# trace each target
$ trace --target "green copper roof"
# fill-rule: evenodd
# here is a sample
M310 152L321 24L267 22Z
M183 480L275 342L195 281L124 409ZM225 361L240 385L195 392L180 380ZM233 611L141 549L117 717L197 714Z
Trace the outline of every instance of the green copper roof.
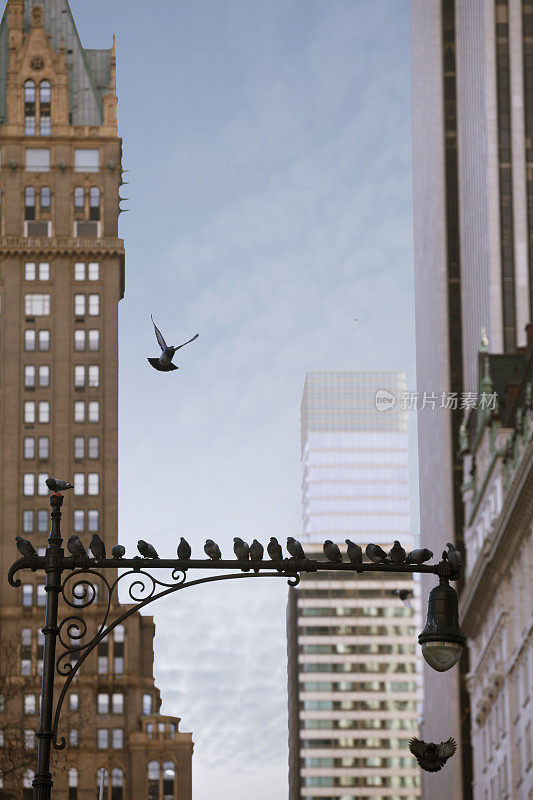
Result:
M34 5L42 8L44 28L50 37L51 44L57 52L63 40L66 51L66 60L69 73L70 118L73 125L101 125L103 121L103 112L102 97L107 91L111 77L111 50L84 49L81 44L68 0L24 0L24 34L28 33L31 27L31 15ZM5 10L0 27L0 122L6 121L6 80L9 57L8 40L8 18Z

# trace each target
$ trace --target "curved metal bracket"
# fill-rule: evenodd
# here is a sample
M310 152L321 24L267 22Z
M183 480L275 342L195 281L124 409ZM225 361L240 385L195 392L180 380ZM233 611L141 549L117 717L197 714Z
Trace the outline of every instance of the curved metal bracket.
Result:
M97 592L94 583L87 576L94 576L106 586L108 595L103 617L94 636L89 641L83 642L88 633L86 621L75 613L65 617L59 624L58 639L64 650L56 657L56 672L66 679L57 699L52 728L53 735L52 744L57 751L66 747L66 739L62 735L58 741L59 721L63 703L73 679L88 656L111 631L131 616L152 602L185 588L220 581L271 577L286 578L290 586L297 586L301 580L297 571L235 573L214 575L187 581L187 567L171 569L171 583L163 581L137 567L120 574L112 583L99 571L90 567L83 567L68 574L61 584L60 595L68 606L79 611L88 607L97 601ZM128 587L128 593L133 605L110 623L109 619L114 597L118 604L118 586L126 577L136 577ZM10 572L10 579L18 569L30 566L28 557L15 562ZM10 584L20 586L18 579ZM79 658L71 658L76 654L80 654Z
M12 587L17 588L21 586L21 580L18 578L14 578L15 574L20 570L29 568L34 572L41 567L45 567L45 561L44 557L36 556L27 556L20 558L11 565L8 574L8 582Z

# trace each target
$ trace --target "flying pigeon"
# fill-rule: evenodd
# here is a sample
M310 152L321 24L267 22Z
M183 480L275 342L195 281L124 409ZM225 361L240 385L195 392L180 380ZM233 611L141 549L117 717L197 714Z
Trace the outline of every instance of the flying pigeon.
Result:
M137 548L140 554L145 558L158 559L159 557L157 552L153 546L149 543L143 540L138 540L137 544Z
M300 559L305 559L306 555L300 542L293 537L287 537L287 549L289 553L293 558Z
M183 538L185 537L180 537L180 542L177 548L177 553L178 559L183 560L190 560L192 552L190 544Z
M262 544L255 538L250 546L250 561L262 561L263 559L264 549ZM259 572L259 567L254 567L254 572L257 573Z
M282 548L278 541L276 537L270 537L270 540L267 546L267 552L270 557L272 561L283 561L283 553Z
M333 562L342 562L342 556L339 547L329 539L324 542L323 551L328 561Z
M454 739L450 738L445 742L439 744L433 743L427 743L416 738L411 738L409 744L410 750L415 757L420 767L426 771L435 772L440 770L446 762L456 751L456 743Z
M407 589L394 589L392 592L393 595L398 597L406 607L412 609L412 606L410 602L409 598L412 594L412 591Z
M347 545L347 554L349 559L351 563L356 564L362 563L362 548L358 545L349 539L346 539L345 541Z
M451 543L447 543L448 551L448 560L453 567L460 569L462 564L462 559L460 551Z
M237 559L241 561L248 561L250 556L250 546L239 537L234 537L234 545L233 549ZM249 571L249 568L243 568L243 571Z
M211 539L207 539L204 546L204 551L209 558L214 561L221 560L221 552L218 544Z
M67 544L67 548L70 553L76 558L88 558L87 553L78 535L73 535L68 538Z
M411 551L407 556L407 563L421 564L429 560L433 557L433 552L426 548Z
M101 560L106 558L106 554L105 545L101 538L97 534L93 534L89 545L89 549L92 554L96 560Z
M389 552L389 559L391 563L399 565L404 563L406 559L406 552L398 540L395 540L393 546Z
M29 540L26 540L20 536L16 536L15 539L17 543L17 548L21 555L26 557L30 556L37 555L37 554L32 544Z
M198 333L189 340L181 345L175 347L167 345L161 333L155 324L152 314L151 317L157 341L161 348L162 352L161 356L158 358L148 358L149 363L158 371L172 371L180 368L172 363L172 360L176 351L182 347L194 341L199 335Z
M388 563L388 556L380 546L372 543L369 543L366 548L366 554L371 561L377 564Z
M112 554L113 558L120 559L122 559L125 554L126 550L124 546L117 544L112 547Z
M49 490L54 493L59 493L66 490L74 488L73 485L66 481L59 479L51 478L47 478L45 482Z

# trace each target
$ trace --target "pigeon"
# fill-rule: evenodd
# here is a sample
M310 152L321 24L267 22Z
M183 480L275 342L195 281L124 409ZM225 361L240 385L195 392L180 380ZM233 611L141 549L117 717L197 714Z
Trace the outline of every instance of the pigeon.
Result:
M329 539L324 542L323 551L328 561L335 563L335 562L340 563L343 559L339 547Z
M185 537L180 537L180 542L178 546L177 551L178 559L183 560L190 560L192 552L190 544L183 538Z
M105 545L101 538L97 534L93 534L89 545L89 549L92 554L96 560L101 560L106 558L106 554Z
M157 341L161 348L162 352L161 356L158 358L148 358L149 363L158 371L172 371L180 368L172 363L172 360L176 351L182 347L194 341L199 335L198 333L186 342L176 347L167 345L161 333L155 324L152 314L151 317Z
M431 772L439 771L450 757L456 752L456 743L454 739L450 738L446 741L439 744L433 743L427 743L416 738L411 738L409 742L409 749L415 757L420 767L425 770Z
M287 549L289 553L293 558L298 559L305 559L306 555L300 542L293 537L287 537Z
M349 539L346 539L345 541L347 545L347 554L349 559L352 564L358 564L362 563L362 548L358 545Z
M433 557L433 552L426 548L411 551L407 556L407 563L421 564L429 560Z
M122 559L125 554L126 550L124 546L117 544L112 547L112 554L113 558L120 559Z
M263 546L258 540L254 538L249 550L250 554L250 561L262 561L264 552ZM259 567L254 567L254 572L257 573L259 572Z
M237 559L240 561L248 561L250 556L250 546L239 537L234 537L234 545L233 549ZM249 571L249 568L243 568L243 571Z
M389 552L389 559L391 563L399 565L404 563L406 559L406 552L398 540L395 540L393 546Z
M149 543L143 540L138 540L137 544L137 548L140 554L145 558L158 559L159 557L157 552L153 546Z
M398 597L406 607L412 609L412 606L408 598L412 595L412 591L407 589L394 589L392 592L393 595Z
M66 481L59 479L51 478L47 478L45 482L49 490L54 493L59 493L66 490L74 488L73 485Z
M218 544L211 539L207 539L204 546L204 551L209 558L214 561L221 560L221 552Z
M283 561L283 553L282 548L278 541L276 537L270 537L270 540L267 546L267 552L270 557L272 561Z
M15 539L17 543L17 548L21 555L26 557L30 556L37 555L37 554L32 544L29 540L26 540L20 536L16 536Z
M366 548L366 554L371 561L378 564L388 563L388 557L381 547L372 543L369 543Z
M67 544L67 548L69 552L73 555L75 559L80 558L88 558L87 553L78 535L73 535L68 538Z
M460 551L451 543L447 543L448 551L448 560L453 567L460 570L462 563L462 559Z

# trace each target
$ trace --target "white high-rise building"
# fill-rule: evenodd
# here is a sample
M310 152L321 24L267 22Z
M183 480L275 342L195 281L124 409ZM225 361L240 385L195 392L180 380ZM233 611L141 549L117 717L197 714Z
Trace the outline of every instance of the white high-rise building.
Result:
M420 798L419 770L407 747L409 738L417 734L420 655L416 638L421 626L418 612L418 586L411 576L373 573L321 572L302 576L300 587L290 590L288 611L289 699L289 800L355 800L361 798ZM406 389L403 372L308 372L301 407L303 546L310 556L323 559L322 544L329 537L345 550L344 539L349 538L365 547L371 541L389 549L396 538L409 550L414 544L410 529L407 412L389 401ZM411 593L406 607L392 591L404 588Z

